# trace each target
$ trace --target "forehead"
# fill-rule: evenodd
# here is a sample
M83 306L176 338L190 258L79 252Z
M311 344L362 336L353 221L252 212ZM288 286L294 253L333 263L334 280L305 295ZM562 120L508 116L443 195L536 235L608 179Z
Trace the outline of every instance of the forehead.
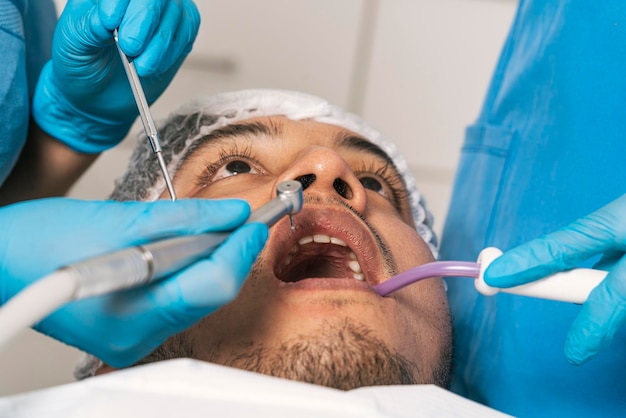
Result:
M189 148L184 158L202 153L204 149L239 141L271 145L278 145L295 150L311 146L323 146L346 152L374 157L382 160L391 167L395 168L392 159L379 147L366 139L345 128L312 120L292 120L282 116L273 116L248 119L219 128L200 138Z

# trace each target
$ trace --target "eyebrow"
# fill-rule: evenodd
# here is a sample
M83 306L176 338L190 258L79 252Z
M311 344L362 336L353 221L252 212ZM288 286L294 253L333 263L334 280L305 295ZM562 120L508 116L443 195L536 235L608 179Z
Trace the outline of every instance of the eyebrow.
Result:
M209 144L218 143L233 138L245 136L260 136L264 135L269 136L278 136L282 135L282 130L279 125L269 122L271 123L252 122L254 123L243 123L228 125L215 130L209 134L200 138L193 144L189 148L181 161L184 161L193 155L198 150Z
M341 146L367 152L368 153L380 158L397 171L395 164L388 154L378 146L362 137L344 133L339 133L336 138L336 142Z

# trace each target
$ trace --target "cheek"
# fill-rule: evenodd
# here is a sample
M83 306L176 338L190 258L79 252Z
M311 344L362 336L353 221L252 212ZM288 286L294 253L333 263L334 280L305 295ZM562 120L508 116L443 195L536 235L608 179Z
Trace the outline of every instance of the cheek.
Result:
M202 164L197 163L195 164L183 164L174 175L172 179L172 183L176 192L179 197L190 197L203 187L200 186L203 174ZM166 190L164 190L160 197L170 197Z
M428 246L413 227L405 223L397 215L383 214L378 215L367 218L377 231L385 243L391 251L400 272L435 260Z
M245 200L250 204L252 211L265 204L274 197L273 180L271 179L245 178L241 178L234 178L217 182L208 187L201 187L197 186L185 188L185 185L194 184L189 181L185 182L181 180L181 187L177 187L175 181L175 188L180 198L217 199L226 199L233 198ZM166 190L160 198L170 198Z
M452 333L450 313L444 288L441 279L434 278L422 281L396 292L392 295L398 307L398 322L403 324L401 328L405 333L401 338L398 345L399 351L405 356L418 364L434 364L438 362L443 353L447 353L450 349L452 338Z

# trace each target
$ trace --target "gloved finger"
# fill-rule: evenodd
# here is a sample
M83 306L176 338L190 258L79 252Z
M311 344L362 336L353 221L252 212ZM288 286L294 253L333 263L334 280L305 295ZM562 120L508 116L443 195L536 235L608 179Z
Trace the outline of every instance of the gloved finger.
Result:
M593 265L593 269L601 270L610 271L614 266L624 255L624 251L618 250L616 251L609 251L605 252L601 259Z
M163 72L161 67L165 66L166 70L176 59L176 55L172 60L172 54L178 54L181 52L172 50L174 38L176 39L179 26L185 26L181 20L183 13L178 2L173 1L168 3L156 28L152 37L147 41L144 49L140 55L135 59L135 65L140 76L144 77L153 75L157 75Z
M249 205L246 201L238 199L217 199L213 200L197 199L181 199L174 203L164 200L153 202L123 202L119 204L128 203L128 213L116 214L121 219L127 219L126 235L135 237L135 243L143 242L147 239L152 240L178 235L192 234L211 231L229 231L242 224L249 217L250 211Z
M592 291L583 306L580 313L572 325L566 339L565 354L569 362L575 365L580 365L594 357L611 342L615 334L626 322L626 257L622 257L615 265L603 282Z
M156 75L164 73L174 67L178 66L191 50L197 35L200 23L200 15L194 3L186 0L180 6L172 2L166 11L153 37L144 51L135 61L140 76Z
M195 315L205 316L214 310L231 301L236 297L266 241L268 236L268 229L266 225L259 223L251 223L243 226L234 231L222 245L213 253L209 259L201 261L186 269L168 282L176 288L178 307L185 306L192 310L198 307L199 313Z
M104 26L110 31L112 31L119 27L128 6L130 0L116 0L112 1L98 1L98 15Z
M593 256L611 249L619 245L615 231L619 224L619 219L607 219L602 209L586 217L581 219L558 231L541 238L536 239L508 251L492 262L485 272L484 279L489 286L508 287L530 282L556 272L572 268Z
M123 52L130 57L135 57L141 54L148 44L159 24L165 10L170 2L167 0L131 0L129 3L123 18L119 26L119 44Z
M111 33L104 25L98 14L98 11L91 1L72 1L65 7L57 25L57 33L54 37L59 39L52 49L62 46L78 63L85 64L85 57L89 57L95 53L94 49L99 49L113 42L113 38ZM65 65L71 64L66 61Z

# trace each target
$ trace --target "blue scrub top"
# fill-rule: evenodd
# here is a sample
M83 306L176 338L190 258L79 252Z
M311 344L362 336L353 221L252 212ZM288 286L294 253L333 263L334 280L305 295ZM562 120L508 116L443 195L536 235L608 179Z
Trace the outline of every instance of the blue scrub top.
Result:
M467 129L450 208L442 239L441 259L474 260L484 247L493 246L505 250L555 230L599 208L626 193L626 2L622 0L521 0L514 22L505 44L478 121ZM581 309L576 305L502 294L485 298L475 291L471 280L451 277L448 281L450 302L454 317L456 360L453 390L465 396L516 416L624 416L626 412L626 329L620 330L609 348L585 365L572 367L566 360L563 352L567 330Z
M30 114L30 102L38 76L43 65L50 57L52 36L56 20L56 10L52 0L0 0L0 43L2 54L0 62L0 186L13 168L26 139Z

